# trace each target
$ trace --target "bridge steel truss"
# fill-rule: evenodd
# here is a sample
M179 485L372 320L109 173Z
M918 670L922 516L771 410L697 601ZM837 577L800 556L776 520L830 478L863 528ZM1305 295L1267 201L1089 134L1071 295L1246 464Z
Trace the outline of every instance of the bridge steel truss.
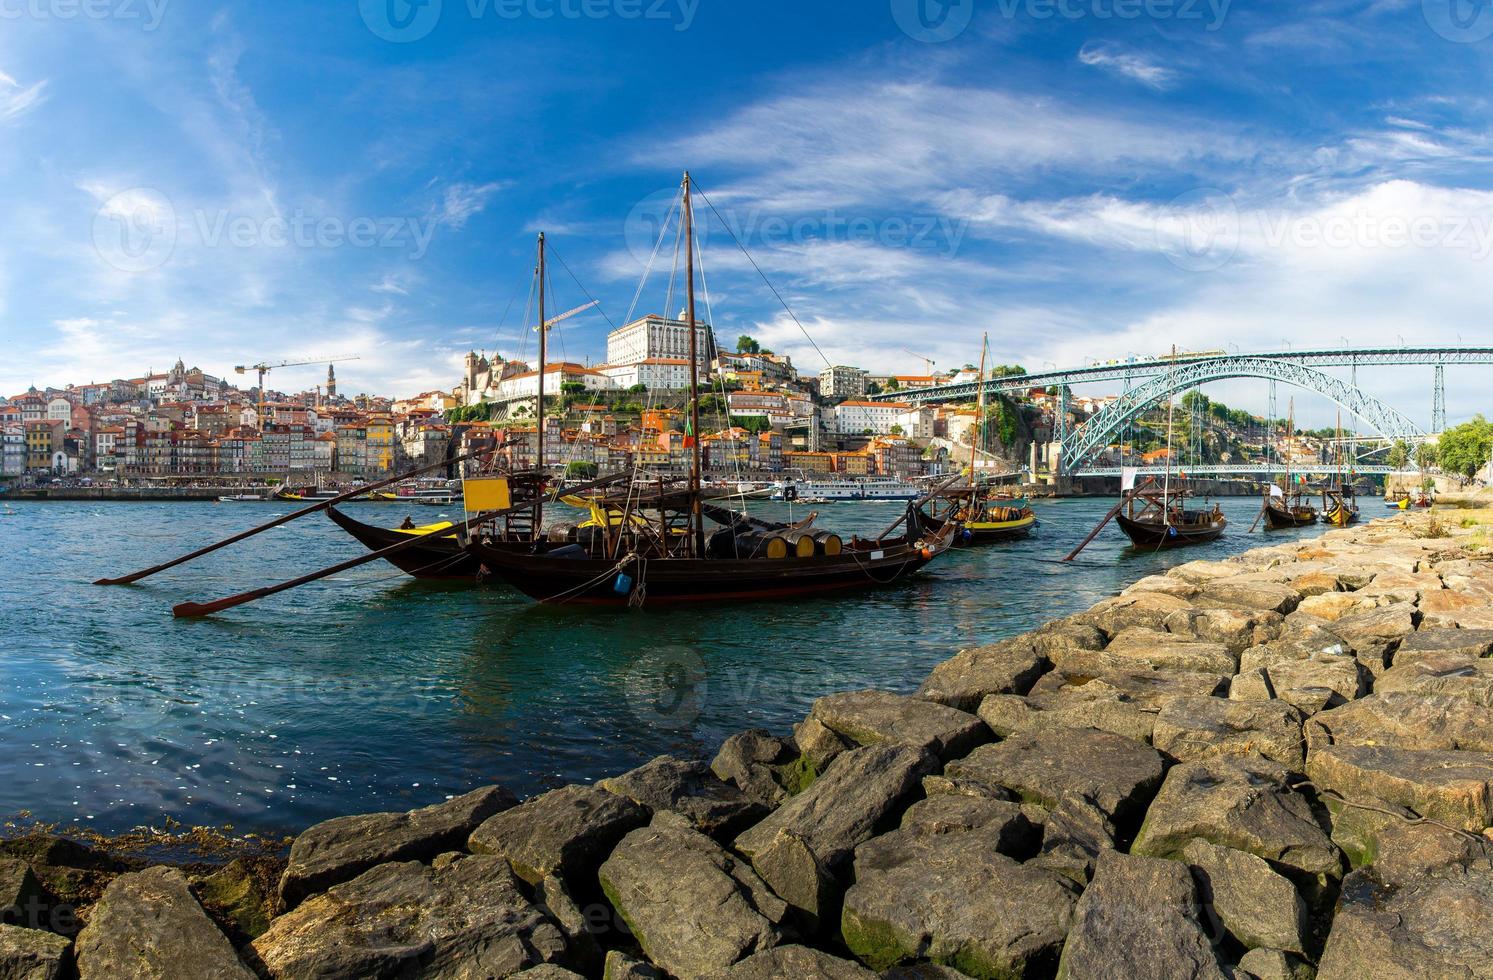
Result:
M1315 391L1329 398L1389 440L1422 441L1426 435L1398 410L1368 395L1354 385L1298 362L1265 357L1238 356L1185 363L1125 391L1121 396L1072 432L1071 437L1062 444L1063 467L1070 472L1083 472L1094 455L1109 445L1115 435L1128 423L1168 397L1210 382L1234 378L1261 378Z

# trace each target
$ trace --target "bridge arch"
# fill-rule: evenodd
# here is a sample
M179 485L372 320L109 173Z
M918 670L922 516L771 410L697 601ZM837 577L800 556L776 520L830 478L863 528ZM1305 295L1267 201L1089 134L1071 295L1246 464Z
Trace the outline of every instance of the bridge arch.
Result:
M1209 382L1237 378L1262 378L1321 393L1389 439L1419 440L1425 434L1402 413L1345 381L1296 362L1263 357L1233 356L1181 364L1174 369L1152 377L1125 393L1074 431L1063 449L1064 467L1071 472L1081 472L1096 453L1108 445L1125 425L1166 398Z

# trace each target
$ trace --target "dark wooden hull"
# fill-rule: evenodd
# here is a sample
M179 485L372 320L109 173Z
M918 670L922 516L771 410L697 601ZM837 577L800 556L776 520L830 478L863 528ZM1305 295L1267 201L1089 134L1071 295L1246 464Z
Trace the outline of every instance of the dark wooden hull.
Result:
M1313 525L1317 522L1318 514L1314 508L1309 508L1310 514L1299 513L1290 509L1276 507L1267 505L1264 511L1264 524L1269 529L1283 529L1298 528Z
M632 561L621 567L618 561L585 557L552 557L542 551L519 553L494 544L478 542L468 545L469 552L487 572L502 579L538 602L615 606L785 599L865 589L895 583L912 575L947 548L943 543L923 547L901 543L874 550L847 550L840 555L798 559L705 559L675 558Z
M384 559L411 576L421 579L444 580L476 580L481 564L465 551L455 536L435 536ZM333 507L325 511L331 520L370 550L376 551L407 540L410 536L399 531L361 523Z
M1124 514L1117 514L1115 518L1124 532L1137 547L1152 548L1169 548L1209 542L1221 537L1228 522L1223 519L1203 525L1189 525L1173 524L1169 526L1159 523L1135 521Z
M1034 517L1028 521L1024 519L1019 522L1009 522L1011 526L1005 527L995 527L956 523L960 525L960 530L955 532L954 542L955 546L997 543L1025 539L1037 528L1038 521ZM942 528L947 522L943 519L922 514L920 518L924 526L931 529Z

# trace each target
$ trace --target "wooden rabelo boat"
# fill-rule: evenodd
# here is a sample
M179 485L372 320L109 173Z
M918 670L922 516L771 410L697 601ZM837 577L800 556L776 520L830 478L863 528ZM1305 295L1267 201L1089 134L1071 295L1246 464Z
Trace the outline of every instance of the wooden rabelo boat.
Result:
M455 525L448 521L418 526L410 522L395 528L381 527L360 522L333 506L325 511L331 520L372 551L380 551L411 536L421 538L420 543L386 557L387 561L414 578L440 580L476 579L481 566L466 550L453 529ZM447 535L436 532L451 531Z
M698 396L689 405L690 478L682 488L631 486L593 501L607 516L601 528L551 529L520 551L481 535L466 546L485 572L504 580L531 598L548 603L582 603L618 607L789 598L863 589L895 583L917 571L949 547L952 528L926 529L920 522L917 501L880 536L847 541L809 527L777 528L725 508L706 509L702 499ZM680 208L686 275L689 391L697 392L699 356L696 324L694 222L691 178L685 173ZM539 329L538 431L542 440L546 330ZM544 325L545 239L540 234L537 272L538 322ZM707 531L707 519L717 527Z
M1190 494L1186 491L1152 486L1139 488L1129 493L1124 506L1114 518L1136 547L1151 548L1168 548L1208 542L1218 539L1224 532L1228 522L1217 504L1210 510L1186 508L1185 501Z
M1317 510L1302 492L1286 493L1282 492L1279 487L1272 486L1264 504L1263 515L1263 522L1268 529L1284 529L1305 527L1316 523L1319 515Z
M1324 487L1322 491L1322 519L1324 523L1339 527L1344 527L1356 522L1360 516L1354 486L1350 483L1339 482Z

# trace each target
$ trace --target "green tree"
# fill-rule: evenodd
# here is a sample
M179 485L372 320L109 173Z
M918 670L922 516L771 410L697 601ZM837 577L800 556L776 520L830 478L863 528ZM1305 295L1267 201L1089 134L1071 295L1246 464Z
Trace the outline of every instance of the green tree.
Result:
M889 392L900 390L900 384L896 378L891 378L886 382L885 390Z
M748 335L740 335L737 340L736 348L737 352L745 354L757 354L762 352L760 345L755 339Z
M1469 478L1474 477L1481 468L1488 463L1493 449L1493 426L1479 413L1471 421L1447 430L1441 436L1439 442L1439 461L1443 470Z
M889 430L889 434L896 436L902 436L906 430L899 424L893 424Z
M1415 458L1417 465L1422 469L1433 469L1438 465L1439 457L1437 445L1425 441L1416 448Z
M1397 440L1390 448L1386 454L1386 464L1394 470L1404 470L1411 460L1411 450L1409 444L1403 440Z
M566 477L570 479L587 480L593 479L599 474L599 468L596 463L589 461L576 460L568 463L566 467Z

